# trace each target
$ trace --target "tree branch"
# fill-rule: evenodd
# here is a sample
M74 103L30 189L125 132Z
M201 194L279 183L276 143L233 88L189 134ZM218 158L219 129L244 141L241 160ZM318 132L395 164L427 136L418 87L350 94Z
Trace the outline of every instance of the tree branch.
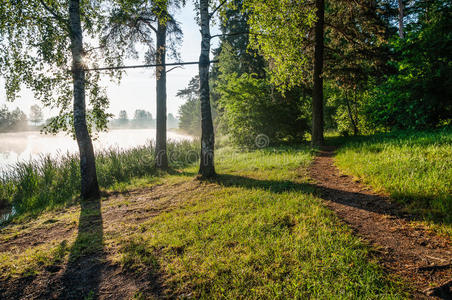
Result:
M237 33L221 34L214 35L210 36L210 39L217 37L230 36L238 35L247 34L251 34L248 32L237 32Z
M68 27L69 29L69 25L67 20L60 15L43 1L44 0L39 0L39 1L48 12L58 21L62 23Z
M95 68L85 69L85 71L94 71L111 70L126 69L145 68L149 67L168 66L173 66L192 65L199 64L198 60L195 62L183 62L175 63L157 64L137 65L127 66L123 66L103 67ZM208 63L215 63L219 62L219 60L213 60Z
M359 46L363 46L361 44L344 32L345 31L339 28L339 27L327 22L323 23L327 26L328 26L334 30L335 30L341 34L344 38L350 42L355 44Z
M84 52L87 53L91 52L96 50L105 48L105 46L97 46L92 48L86 49L84 49Z
M143 22L151 28L151 30L153 30L156 34L157 32L157 30L151 23L152 20L151 20L147 18L142 17L138 17L137 20L137 21L141 21Z
M258 35L267 36L271 36L271 35L263 33L244 32L235 32L237 33L220 34L210 36L210 39L217 37L223 37L239 35L245 34L252 35Z
M228 1L226 0L225 0L219 4L209 15L209 19L213 17L213 16L218 10L219 9Z

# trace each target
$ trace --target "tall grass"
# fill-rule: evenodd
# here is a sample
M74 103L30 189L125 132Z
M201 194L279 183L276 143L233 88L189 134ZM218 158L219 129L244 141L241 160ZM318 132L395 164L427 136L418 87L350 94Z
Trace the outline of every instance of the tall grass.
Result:
M339 150L335 163L344 171L362 179L377 189L388 192L391 196L403 204L406 211L436 223L445 223L450 230L452 222L452 128L445 128L440 130L432 131L415 132L411 131L397 132L356 139L349 139Z
M49 156L43 156L39 159L32 160L25 162L19 162L3 171L0 176L0 204L13 206L17 216L25 214L35 214L47 209L61 206L72 202L80 192L80 178L79 157L75 154L66 154L53 159ZM96 162L98 181L101 188L108 188L118 183L123 183L139 177L156 176L157 172L154 165L155 146L150 143L146 145L127 150L112 148L96 154ZM167 145L170 167L175 168L186 166L196 161L198 153L198 142L183 141L181 142L169 142Z

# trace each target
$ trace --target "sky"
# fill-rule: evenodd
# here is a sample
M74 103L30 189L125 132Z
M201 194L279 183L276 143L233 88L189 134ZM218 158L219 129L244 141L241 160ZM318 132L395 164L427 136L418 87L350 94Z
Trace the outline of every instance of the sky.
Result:
M117 116L120 110L126 110L128 114L129 118L133 118L133 114L136 109L144 109L151 112L154 119L156 114L156 89L154 71L151 67L146 69L136 69L128 70L119 84L112 82L106 78L102 81L107 90L107 94L110 101L110 107L107 111ZM180 51L181 61L198 61L200 53L201 34L195 20L195 14L192 2L187 0L187 6L179 10L176 14L176 18L181 24L184 36ZM192 77L198 74L198 65L187 65L182 68L178 68L173 70L167 74L167 112L177 116L179 106L183 104L184 100L176 97L177 91L186 87ZM19 98L12 103L6 102L6 98L4 86L4 82L0 77L0 106L5 104L11 109L18 107L28 115L30 111L30 106L36 104L40 105L39 101L35 100L31 91L23 89ZM56 112L44 109L45 119L54 115ZM138 65L143 63L142 59L134 61L128 61L128 63ZM212 29L212 35L217 31ZM167 63L172 62L168 58ZM213 47L214 49L215 41L213 41Z

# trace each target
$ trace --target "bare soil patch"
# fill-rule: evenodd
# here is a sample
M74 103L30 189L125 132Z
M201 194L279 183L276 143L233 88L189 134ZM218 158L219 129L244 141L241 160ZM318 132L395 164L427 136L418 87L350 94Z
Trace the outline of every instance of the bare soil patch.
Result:
M321 197L325 201L325 205L336 213L343 221L349 225L358 236L372 245L381 263L388 272L396 275L412 286L415 298L431 298L452 299L452 242L446 238L438 236L420 225L414 225L410 217L401 213L398 205L388 197L374 192L349 176L342 174L334 165L334 147L325 147L317 156L310 168L310 175L315 181Z

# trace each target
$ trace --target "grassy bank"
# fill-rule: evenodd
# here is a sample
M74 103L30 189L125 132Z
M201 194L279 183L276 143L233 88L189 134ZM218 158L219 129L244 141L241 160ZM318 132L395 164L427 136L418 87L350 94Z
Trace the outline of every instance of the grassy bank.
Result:
M45 226L47 234L64 226L72 226L74 233L64 238L59 235L38 246L29 245L25 251L7 250L0 255L0 270L3 278L24 276L29 273L38 276L55 265L62 267L92 251L102 251L102 262L117 262L130 279L134 273L141 280L150 280L147 286L158 284L160 296L212 299L224 298L279 299L293 298L342 299L359 298L363 299L402 298L404 290L386 277L366 247L312 194L313 188L307 177L307 168L313 158L309 148L268 149L250 152L236 152L227 148L219 150L216 155L218 178L210 182L193 182L196 166L186 167L177 174L164 176L160 185L145 195L128 194L122 198L111 197L102 200L101 212L97 213L103 224L98 230L96 242L101 246L96 247L81 236L79 222L88 215L93 216L92 210L72 210L54 215L49 212L18 232L11 227L0 232L0 240L7 241L13 233L17 242L21 231L34 231ZM161 213L145 218L143 214L156 212L159 201L171 202L171 210L166 207ZM134 294L145 299L149 291L138 289Z
M438 225L437 229L452 236L452 128L433 131L415 132L397 132L366 137L352 138L340 141L345 144L340 148L336 157L336 165L346 173L353 175L374 187L375 189L389 193L392 197L401 203L406 211L430 223Z
M14 206L17 218L24 215L35 215L45 210L63 206L72 202L80 194L80 171L78 155L65 154L56 159L47 156L31 161L17 163L1 173L0 180L0 202L4 205ZM134 148L129 150L111 149L96 153L96 163L99 186L105 189L109 188L117 190L126 185L133 179L147 177L153 177L157 175L157 171L154 166L155 147L151 144ZM198 143L194 142L183 141L183 142L171 142L167 144L171 168L177 168L188 165L197 160L198 148Z

